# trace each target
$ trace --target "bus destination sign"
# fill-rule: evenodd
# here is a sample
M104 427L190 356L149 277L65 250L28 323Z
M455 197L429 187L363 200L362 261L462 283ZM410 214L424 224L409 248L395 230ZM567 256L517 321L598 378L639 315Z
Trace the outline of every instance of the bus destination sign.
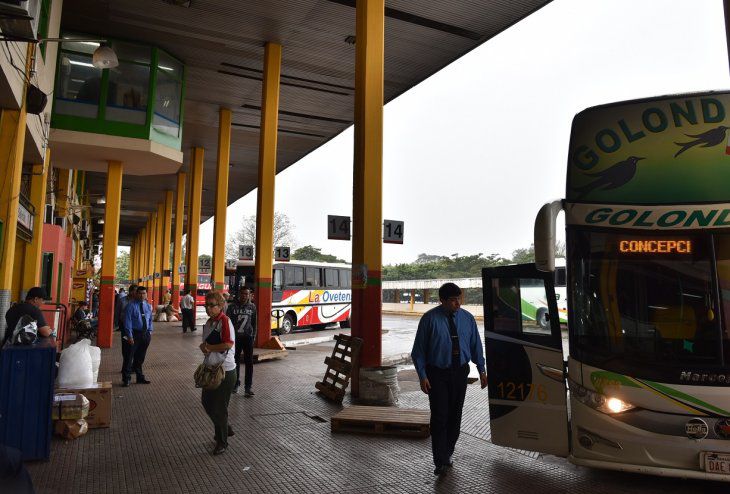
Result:
M635 239L631 240L619 240L619 251L622 253L641 254L639 253L656 254L692 254L692 240L688 239Z

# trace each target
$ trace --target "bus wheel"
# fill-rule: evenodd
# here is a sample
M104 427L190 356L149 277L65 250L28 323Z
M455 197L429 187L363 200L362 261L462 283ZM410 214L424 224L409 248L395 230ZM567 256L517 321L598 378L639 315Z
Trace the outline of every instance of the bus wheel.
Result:
M540 328L544 330L548 330L549 328L548 313L548 309L543 307L538 309L536 313L536 321L540 327Z
M295 325L294 318L290 314L286 314L283 319L280 329L281 334L287 334L291 333Z
M351 327L351 324L349 316L348 319L344 320L339 322L340 328L346 329Z

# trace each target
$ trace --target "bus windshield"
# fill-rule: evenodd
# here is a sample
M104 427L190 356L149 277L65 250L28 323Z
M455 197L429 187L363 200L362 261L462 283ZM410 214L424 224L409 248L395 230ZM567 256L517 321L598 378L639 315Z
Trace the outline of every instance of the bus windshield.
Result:
M572 229L569 233L573 317L571 321L571 354L585 363L606 369L643 377L656 376L666 370L688 367L707 368L723 365L720 313L713 284L713 248L711 235L649 235L634 233L613 233Z

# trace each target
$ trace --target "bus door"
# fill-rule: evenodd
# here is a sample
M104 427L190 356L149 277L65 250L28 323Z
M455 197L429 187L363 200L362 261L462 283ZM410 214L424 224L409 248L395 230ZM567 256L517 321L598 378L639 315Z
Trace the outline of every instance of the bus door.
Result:
M565 376L560 327L553 283L553 273L539 272L533 264L483 268L483 283L486 359L488 375L489 406L492 442L498 445L562 456L568 456L569 441ZM547 318L548 326L540 325L540 317L544 320L545 314L538 314L538 309L521 295L523 290L532 292L528 300L540 300L548 309Z

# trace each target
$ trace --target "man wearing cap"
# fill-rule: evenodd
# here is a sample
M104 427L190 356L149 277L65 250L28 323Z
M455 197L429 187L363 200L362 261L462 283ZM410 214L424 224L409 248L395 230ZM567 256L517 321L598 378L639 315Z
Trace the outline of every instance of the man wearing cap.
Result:
M2 342L3 346L12 335L18 322L22 316L26 315L32 318L36 321L39 336L46 337L50 336L53 332L47 323L40 309L45 299L45 292L43 288L39 287L33 287L27 292L25 301L14 305L6 312L5 317L7 325L4 337Z
M411 356L420 380L421 390L428 395L431 414L430 421L433 459L435 466L434 474L441 476L452 466L452 457L459 434L469 372L469 361L475 362L479 373L482 390L487 386L487 378L481 340L474 317L468 312L460 308L461 289L453 283L446 283L439 288L439 297L441 305L426 312L419 322Z

